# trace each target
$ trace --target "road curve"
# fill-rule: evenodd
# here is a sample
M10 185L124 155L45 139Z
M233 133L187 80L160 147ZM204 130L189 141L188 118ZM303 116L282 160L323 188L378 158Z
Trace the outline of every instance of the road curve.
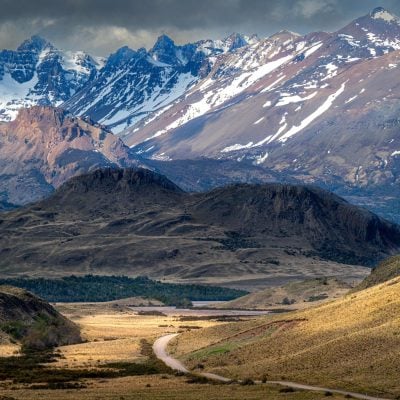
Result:
M190 371L185 367L183 363L169 355L166 349L168 344L171 340L179 335L177 332L173 334L169 334L161 337L156 340L153 345L153 350L156 357L162 361L168 366L173 369L185 373L190 373ZM369 395L341 390L308 385L301 384L288 381L268 381L267 384L275 384L296 389L320 392L328 392L340 394L363 400L389 400L389 399L370 396ZM231 382L231 379L215 374L202 372L204 373L195 373L198 375L211 379L223 382ZM261 383L259 380L254 383Z
M164 362L169 367L180 372L187 373L191 372L178 360L172 357L167 353L166 349L169 342L174 338L180 334L176 333L174 334L169 334L161 337L154 342L153 347L153 351L157 358ZM198 375L211 379L223 382L231 382L231 379L214 374L210 373L195 373Z
M167 366L177 371L185 373L189 373L189 370L178 360L168 355L166 349L169 342L179 334L177 333L171 334L163 336L156 340L153 345L153 351L157 358L164 362Z

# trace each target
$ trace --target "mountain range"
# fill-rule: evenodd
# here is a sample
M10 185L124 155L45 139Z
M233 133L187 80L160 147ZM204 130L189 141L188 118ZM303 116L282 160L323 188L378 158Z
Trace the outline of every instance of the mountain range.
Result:
M0 90L2 127L0 135L3 189L1 194L2 208L25 203L42 197L73 175L113 163L117 166L141 165L167 174L186 189L206 190L218 185L248 179L254 182L278 181L312 183L333 191L396 221L400 221L400 210L397 202L400 164L399 121L400 88L397 79L400 56L400 19L380 6L334 33L314 32L303 36L289 31L281 31L267 38L234 34L222 40L204 40L179 46L163 34L150 50L124 47L104 59L83 53L58 50L45 39L35 36L21 44L16 51L6 50L0 51ZM36 155L25 152L25 137L39 133L14 134L18 120L27 119L24 114L17 118L18 109L33 105L46 106L33 112L38 115L49 106L62 108L68 117L102 129L104 135L118 146L120 155L109 158L98 145L82 163L77 159L62 172L50 162L47 172L37 165ZM26 176L35 176L34 181L40 180L40 189L21 193L17 182L26 181ZM16 151L22 154L16 160L6 156ZM76 154L76 141L67 141L66 148L73 142L72 152Z
M153 159L173 160L204 157L220 159L228 158L241 162L248 160L278 172L283 172L308 183L315 183L344 194L360 191L380 191L394 196L399 182L399 90L398 81L400 53L400 19L379 8L368 15L360 18L334 33L317 32L304 36L283 32L221 57L207 77L189 90L186 96L167 108L155 118L141 121L125 132L124 140L137 153Z

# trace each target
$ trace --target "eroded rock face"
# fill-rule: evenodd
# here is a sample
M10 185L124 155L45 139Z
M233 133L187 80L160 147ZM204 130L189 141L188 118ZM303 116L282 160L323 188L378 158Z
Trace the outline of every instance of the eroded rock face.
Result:
M72 176L103 166L124 166L135 165L135 160L129 155L129 150L121 141L102 126L80 118L73 117L67 112L63 110L45 106L36 106L29 109L22 109L15 120L0 126L0 169L2 173L0 177L3 200L9 203L18 204L29 202L47 195Z

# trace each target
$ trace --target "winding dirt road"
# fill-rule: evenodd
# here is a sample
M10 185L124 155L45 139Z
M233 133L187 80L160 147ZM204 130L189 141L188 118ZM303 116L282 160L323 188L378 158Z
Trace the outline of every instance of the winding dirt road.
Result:
M184 366L183 363L169 355L166 349L168 344L171 340L179 335L177 332L173 334L169 334L161 337L154 342L153 348L154 354L168 366L173 369L186 374L191 372ZM267 384L275 384L296 389L320 392L328 392L340 394L363 400L390 400L388 399L370 396L366 394L357 393L341 390L307 385L286 381L268 381ZM218 375L210 373L206 373L195 373L197 375L223 382L231 382L231 379ZM260 380L255 382L256 383L261 384Z

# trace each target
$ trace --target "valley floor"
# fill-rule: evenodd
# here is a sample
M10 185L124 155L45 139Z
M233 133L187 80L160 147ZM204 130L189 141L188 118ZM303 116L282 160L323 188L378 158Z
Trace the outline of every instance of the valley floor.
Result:
M72 369L95 368L103 362L144 362L149 355L143 354L141 343L145 340L151 343L157 338L168 333L192 331L198 331L229 324L218 320L200 319L193 321L182 321L179 317L158 315L135 315L127 306L107 303L83 304L58 304L57 308L65 315L81 326L83 337L88 341L78 345L60 347L63 357L58 360L56 366L60 368L67 367ZM325 398L324 394L297 390L292 392L279 386L269 385L253 385L198 383L188 383L189 377L172 374L155 374L157 375L132 376L110 379L87 379L82 381L85 387L78 389L31 389L29 384L15 384L7 381L0 383L0 400L35 400L68 400L73 399L142 400L174 399L179 400L230 399L234 400L283 399L304 400ZM342 395L332 395L331 399L344 399ZM0 346L1 355L7 349Z

